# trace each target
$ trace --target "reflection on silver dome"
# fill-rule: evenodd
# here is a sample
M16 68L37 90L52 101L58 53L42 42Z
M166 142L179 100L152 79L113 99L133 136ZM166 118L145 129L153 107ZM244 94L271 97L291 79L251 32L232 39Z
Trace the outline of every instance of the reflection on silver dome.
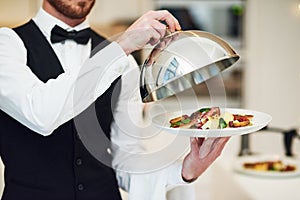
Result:
M190 88L207 80L216 75L236 62L239 58L239 56L228 43L219 37L210 33L201 31L178 31L162 39L158 45L156 45L142 66L140 81L140 91L143 102L150 102L160 100L178 93Z

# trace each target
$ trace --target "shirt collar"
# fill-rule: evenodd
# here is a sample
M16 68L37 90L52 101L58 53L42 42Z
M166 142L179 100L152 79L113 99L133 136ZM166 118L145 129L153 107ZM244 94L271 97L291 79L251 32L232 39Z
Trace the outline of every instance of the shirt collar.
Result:
M45 11L44 9L40 8L40 9L37 14L33 19L33 20L38 26L46 37L49 38L50 38L52 28L56 25L57 25L69 31L74 30L79 31L81 30L89 27L89 23L86 20L80 24L74 27L72 27L68 25L62 21L54 17Z

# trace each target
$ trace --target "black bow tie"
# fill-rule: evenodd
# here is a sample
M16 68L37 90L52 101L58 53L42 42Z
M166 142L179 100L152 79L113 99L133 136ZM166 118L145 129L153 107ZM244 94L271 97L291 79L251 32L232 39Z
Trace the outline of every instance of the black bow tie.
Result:
M74 30L69 32L60 27L56 25L55 25L51 32L51 38L50 38L52 43L56 43L64 41L70 39L68 40L73 40L77 42L79 44L87 44L90 38L90 28L87 28L80 31L76 31Z

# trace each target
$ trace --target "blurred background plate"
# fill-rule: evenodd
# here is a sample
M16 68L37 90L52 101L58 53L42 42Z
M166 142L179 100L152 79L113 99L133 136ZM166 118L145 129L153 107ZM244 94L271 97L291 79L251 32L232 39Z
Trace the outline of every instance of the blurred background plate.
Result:
M235 172L247 175L265 178L287 178L298 177L300 174L300 162L299 158L288 157L284 156L272 155L250 155L252 156L247 156L238 158L235 163L233 168ZM296 170L294 171L278 172L280 171L262 171L247 169L242 166L246 163L264 162L269 161L278 161L279 159L285 165L291 165L296 167Z

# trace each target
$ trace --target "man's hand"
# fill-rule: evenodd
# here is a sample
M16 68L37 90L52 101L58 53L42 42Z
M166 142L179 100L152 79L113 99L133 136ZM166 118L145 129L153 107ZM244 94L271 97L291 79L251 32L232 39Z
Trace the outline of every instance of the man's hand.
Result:
M153 45L159 42L160 39L165 36L167 26L168 26L169 31L173 32L181 29L178 20L166 10L162 10L158 11L150 11L145 14L138 19L116 40L120 45L126 53L127 55L133 52L142 48L147 44ZM166 25L160 22L164 21L167 25Z
M229 137L226 137L222 138L207 138L209 139L201 138L191 138L191 149L189 153L185 158L183 162L182 173L182 177L185 181L190 182L194 181L219 157L225 145L229 139Z

